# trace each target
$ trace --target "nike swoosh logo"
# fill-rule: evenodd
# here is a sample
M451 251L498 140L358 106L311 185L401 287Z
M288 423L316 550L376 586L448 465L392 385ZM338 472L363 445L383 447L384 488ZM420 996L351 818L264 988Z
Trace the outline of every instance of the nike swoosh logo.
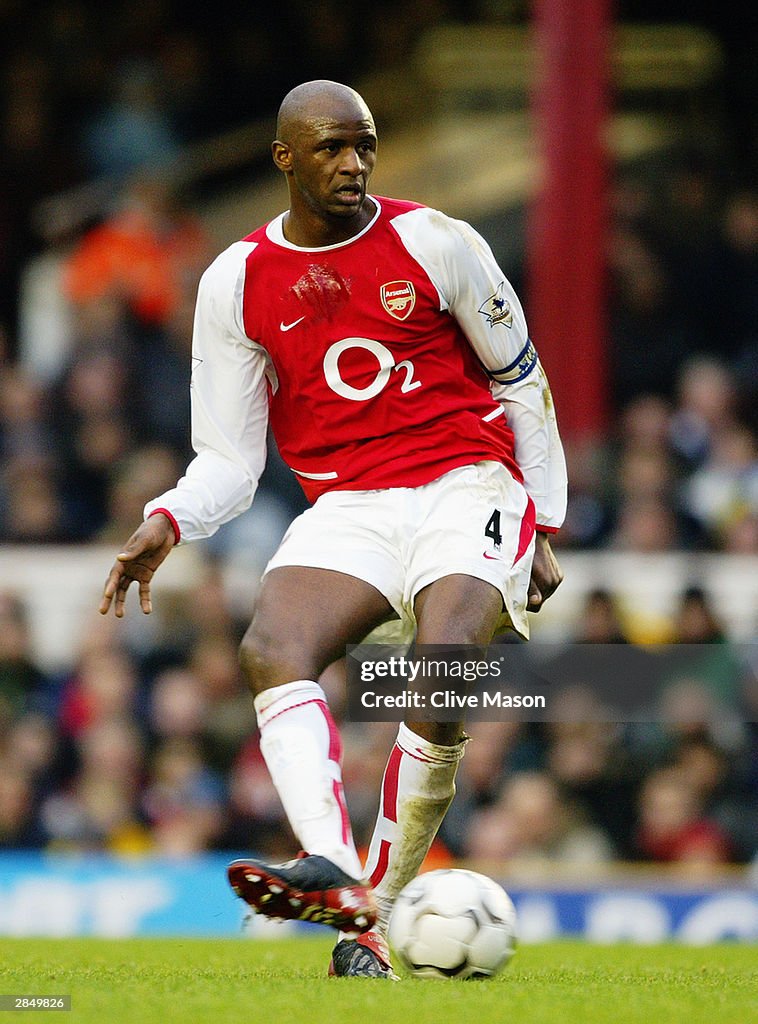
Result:
M483 556L485 559L492 560L501 560L503 559L499 556L492 555L488 554L485 550L485 552L483 552Z
M284 321L280 322L280 329L282 332L286 332L298 325L301 321L305 319L305 316L302 316L290 324L285 324Z

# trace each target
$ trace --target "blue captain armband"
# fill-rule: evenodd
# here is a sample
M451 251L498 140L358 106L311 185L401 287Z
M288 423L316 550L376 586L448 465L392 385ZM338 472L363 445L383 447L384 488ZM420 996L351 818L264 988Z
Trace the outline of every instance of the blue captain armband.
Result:
M486 371L491 379L502 384L513 384L522 380L530 374L538 360L537 352L531 340L527 339L525 346L513 362L501 369Z

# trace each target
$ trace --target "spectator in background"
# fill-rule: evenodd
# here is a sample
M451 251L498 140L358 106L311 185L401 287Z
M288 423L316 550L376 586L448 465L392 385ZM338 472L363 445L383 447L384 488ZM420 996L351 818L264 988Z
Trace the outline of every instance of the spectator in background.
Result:
M31 651L31 645L25 609L20 599L11 593L0 591L0 738L4 728L9 726L41 702L43 691L47 683L46 677L34 661Z
M69 524L60 494L59 468L55 458L57 446L51 434L48 416L49 395L20 368L0 362L0 542L36 542L67 540Z
M93 721L79 729L76 735L77 769L66 785L46 797L42 805L40 816L54 849L81 851L108 851L116 853L144 852L149 846L149 838L140 817L139 803L144 761L144 741L133 720L129 718L106 718Z
M48 416L49 395L43 387L18 366L4 362L0 350L0 457L3 461L28 456L39 456L50 454L50 442Z
M71 254L64 272L64 288L71 302L77 307L108 296L118 297L138 325L147 327L166 326L181 306L188 292L194 296L199 278L208 260L211 247L208 236L199 217L182 205L165 180L153 175L140 174L132 179L121 195L118 208L114 214L85 234Z
M756 359L758 348L758 290L755 285L758 278L758 193L745 190L728 197L722 216L721 225L723 248L719 264L725 301L718 303L724 324L720 335L730 347L735 374L745 388L753 403L758 392L758 365ZM753 410L753 426L757 426Z
M724 624L714 609L712 599L702 586L691 585L683 591L674 619L674 642L688 646L686 664L694 685L701 685L713 700L723 702L722 715L727 717L734 714L739 702L741 681L745 668L741 661L738 649L729 641Z
M758 520L758 440L746 426L736 424L722 430L714 436L703 464L697 469L686 483L684 492L687 505L693 516L702 526L718 547L730 547L738 537L738 549L748 553L758 553L758 548L747 540L746 526Z
M598 708L593 712L590 706L587 717L595 719L584 721L579 709L566 715L566 720L545 724L545 742L544 765L570 804L582 809L587 823L598 828L609 838L618 856L628 856L631 850L628 824L633 817L635 794L642 771L627 747L622 726L598 719Z
M141 332L140 364L143 371L135 386L135 396L142 411L140 419L143 434L148 437L158 439L186 457L188 453L188 440L190 436L190 401L191 345L195 300L190 289L184 289L179 294L176 305L171 311L162 325L151 330L145 328Z
M570 440L565 447L568 475L572 483L571 499L568 505L566 520L562 529L556 536L556 545L584 549L600 547L606 541L612 522L611 480L613 473L612 453L608 444L584 443Z
M83 170L69 136L61 132L56 101L58 82L43 53L38 50L34 30L29 28L30 10L25 6L18 10L25 23L22 39L5 36L0 84L0 218L0 324L11 330L15 329L20 272L38 245L31 222L31 213L36 202L43 196L62 189L81 177ZM10 13L3 11L4 22ZM4 23L4 34L10 28Z
M59 722L63 734L76 740L88 730L94 726L114 721L130 721L137 712L138 682L135 664L124 650L112 644L105 645L95 644L82 652L74 672L63 684L59 709Z
M133 418L129 398L130 386L129 362L126 352L95 345L77 354L68 367L58 387L53 421L59 440L62 500L71 527L72 539L86 539L105 526L110 510L108 504L110 480L114 466L126 457L133 444Z
M5 467L2 480L4 521L2 529L2 541L13 543L58 543L70 540L70 529L67 525L68 519L57 482L55 464L52 458L28 455L12 459Z
M618 643L625 644L629 642L620 614L617 602L611 592L603 588L598 588L588 592L575 637L577 643L601 643L605 644Z
M549 862L580 865L605 863L614 856L611 844L603 830L587 823L579 807L568 802L548 774L536 773L518 773L505 783L495 804L473 815L466 839L466 856L478 859L506 859L511 862L510 871L529 865L536 866Z
M735 426L736 386L732 375L724 363L711 357L699 356L680 364L677 381L676 408L670 424L670 438L675 450L689 468L694 469L705 462L713 445L715 437Z
M46 714L30 711L16 720L8 731L4 749L5 767L14 767L27 774L34 784L35 791L39 794L57 784L61 766L60 737L53 718Z
M758 851L758 808L754 799L755 789L750 778L749 745L738 751L727 751L705 735L695 735L682 739L672 753L671 763L688 781L694 790L707 818L715 823L727 836L732 857L742 863L748 862Z
M286 857L296 840L285 817L277 792L272 782L260 749L259 736L256 730L242 746L229 773L228 784L230 815L226 836L226 848L243 850L251 846L272 856ZM372 772L371 779L375 784L376 776Z
M109 80L113 94L83 127L83 148L92 174L122 176L139 168L163 166L179 156L181 141L176 125L172 121L168 107L161 102L157 69L154 63L140 61L127 61L114 70Z
M611 232L609 264L611 282L610 297L611 371L613 396L616 404L621 405L643 393L669 394L673 390L677 367L689 351L684 325L677 318L671 302L671 286L666 267L654 245L637 227L617 224Z
M35 849L44 847L47 837L38 816L38 806L30 773L16 766L5 766L0 758L0 850L17 849Z
M666 501L658 497L644 496L629 496L619 509L616 526L611 537L609 546L620 551L631 551L648 554L654 554L672 550L681 545L681 538L675 513Z
M696 522L682 502L680 496L680 467L669 438L671 415L668 401L654 395L640 395L624 408L620 417L618 441L614 460L615 478L612 504L616 514L615 527L609 538L610 545L626 550L656 551L679 547L698 547L702 538Z
M140 516L155 487L165 487L167 481L176 479L179 463L177 454L165 445L156 443L129 450L120 461L110 467L107 497L107 518L97 538L105 542L121 535L125 523L136 514Z
M211 848L222 833L225 820L225 796L222 778L205 763L198 741L185 737L175 737L163 741L153 753L142 804L150 829L151 842L156 853L169 856L190 856Z
M621 410L618 419L618 430L622 449L629 452L649 454L664 453L670 449L669 433L672 408L669 401L658 395L650 393L645 393L626 404Z
M449 849L457 856L463 856L466 850L466 837L472 815L495 804L508 773L513 766L511 760L522 737L524 726L517 723L477 721L471 723L467 730L471 738L457 781L457 794L439 833Z
M185 667L168 668L156 675L150 688L148 711L148 723L153 738L159 743L172 738L194 739L202 735L208 710L208 703L204 689L196 674Z
M652 773L643 784L639 801L639 823L636 835L637 855L643 859L686 865L695 870L727 862L730 854L728 838L717 824L704 815L702 800L692 782L678 768L665 768Z
M685 589L681 596L674 623L676 642L690 644L713 643L726 643L726 635L723 623L717 615L705 589L701 586L691 585Z
M198 680L208 708L204 726L206 756L209 764L219 771L228 771L234 762L237 753L256 726L256 719L240 669L235 638L228 636L207 636L199 638L193 649L190 660L190 669Z

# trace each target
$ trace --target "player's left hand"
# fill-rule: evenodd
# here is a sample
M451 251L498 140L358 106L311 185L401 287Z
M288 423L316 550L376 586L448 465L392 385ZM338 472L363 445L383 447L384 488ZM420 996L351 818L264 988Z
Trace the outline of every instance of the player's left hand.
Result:
M164 514L155 514L143 522L129 539L122 552L118 555L106 581L99 610L105 616L113 604L116 617L124 617L126 594L132 582L138 583L140 605L144 614L152 612L151 581L156 570L162 563L175 545L176 539L172 524Z
M554 592L563 580L563 574L556 558L551 548L548 535L543 533L537 533L534 558L532 565L531 577L528 594L527 611L538 612L544 603Z

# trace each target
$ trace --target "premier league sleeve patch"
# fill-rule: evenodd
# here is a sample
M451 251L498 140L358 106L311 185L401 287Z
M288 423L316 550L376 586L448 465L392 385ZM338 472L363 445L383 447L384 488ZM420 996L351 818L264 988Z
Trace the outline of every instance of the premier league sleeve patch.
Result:
M504 324L507 328L511 328L513 323L513 317L510 304L503 294L504 286L504 281L498 285L495 293L487 298L477 311L487 318L488 326L493 327L499 324Z
M528 338L526 344L515 360L502 369L486 371L490 378L501 384L513 384L522 380L530 374L539 359L532 341Z

